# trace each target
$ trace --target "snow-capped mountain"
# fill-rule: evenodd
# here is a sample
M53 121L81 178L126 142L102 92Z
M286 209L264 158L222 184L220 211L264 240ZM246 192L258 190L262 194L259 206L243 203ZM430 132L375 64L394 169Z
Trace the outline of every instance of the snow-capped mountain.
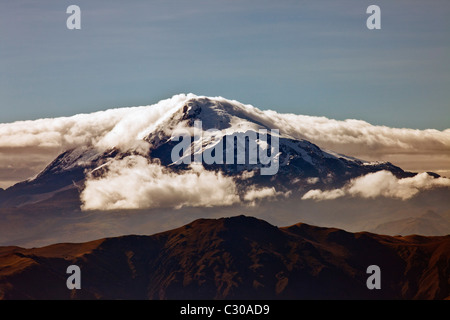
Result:
M267 130L276 129L280 130L279 143L276 158L280 167L277 176L278 182L295 181L303 185L307 181L315 181L325 185L339 185L352 178L371 172L382 170L390 171L400 178L413 175L387 162L369 162L339 154L331 151L326 151L314 144L304 139L296 139L284 133L282 128L272 128L254 118L250 117L242 105L234 104L228 101L219 101L209 98L199 98L188 101L184 107L176 112L167 122L161 124L155 131L150 133L145 139L151 144L150 156L160 159L165 166L171 166L170 152L178 142L172 141L171 136L174 130L182 124L192 127L196 121L201 121L203 130L217 129L221 131L217 141L226 147L228 139L233 139L237 133L247 136L255 136L259 138L258 130L263 129ZM244 171L259 169L262 165L249 163L249 154L250 148L245 148L246 153L245 158L247 163L237 166L237 143L234 143L234 160L232 165L204 165L210 170L220 169L229 174L234 174ZM207 136L192 144L195 150L195 143L199 144L198 152L203 153L213 145ZM266 177L272 184L276 181L271 177Z
M142 139L135 142L125 149L121 147L102 148L87 145L64 151L39 174L32 179L19 183L0 194L0 206L4 207L20 205L42 199L42 195L51 195L55 192L69 188L82 188L86 177L100 178L108 172L111 161L118 160L134 155L144 157L150 162L157 163L174 172L179 172L190 169L188 165L175 165L172 156L172 151L179 142L172 138L181 130L193 130L195 123L201 122L202 136L198 139L193 138L189 143L194 155L203 155L207 152L211 155L211 149L219 143L226 147L229 140L233 143L233 162L202 164L206 170L220 172L235 179L240 190L251 185L270 186L283 191L309 190L312 186L331 187L341 186L351 179L368 173L386 170L400 178L414 176L414 173L406 172L388 162L369 162L324 150L309 141L293 137L283 132L283 128L272 128L269 123L257 117L256 108L221 98L192 97L179 107L173 108L166 115L149 127L147 132L141 132ZM251 142L261 147L261 132L265 132L265 147L268 151L272 150L272 160L276 162L278 167L275 175L261 175L261 169L267 165L250 162ZM239 143L233 139L240 135L248 138L244 140L245 159L244 163L239 163L237 148ZM278 144L276 150L272 148L273 136L272 129L280 130L276 137ZM212 129L217 129L213 140L208 131ZM223 148L223 159L225 159L225 148Z

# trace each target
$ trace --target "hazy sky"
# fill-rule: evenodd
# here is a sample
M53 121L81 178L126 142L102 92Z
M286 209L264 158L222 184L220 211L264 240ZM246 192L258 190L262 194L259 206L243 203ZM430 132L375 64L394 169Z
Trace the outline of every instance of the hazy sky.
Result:
M175 94L192 92L199 95L220 96L255 105L260 108L309 115L321 115L336 119L357 118L376 124L398 127L447 129L450 125L450 0L419 1L411 0L386 1L382 0L314 1L211 0L119 1L56 0L26 1L0 1L0 122L62 116L126 106L151 104ZM367 30L366 25L366 9L371 3L381 6L381 30ZM66 25L66 9L71 3L81 7L81 30L67 30Z

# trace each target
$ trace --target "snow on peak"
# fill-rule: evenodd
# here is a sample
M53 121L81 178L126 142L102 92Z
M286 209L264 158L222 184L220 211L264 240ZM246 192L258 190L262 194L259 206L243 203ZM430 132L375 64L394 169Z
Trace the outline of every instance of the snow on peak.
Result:
M183 115L181 120L198 120L202 121L202 128L205 130L212 129L216 129L220 130L229 129L240 132L250 130L257 130L262 128L267 129L272 129L257 120L251 113L256 110L260 112L261 111L251 106L242 104L236 101L228 100L221 97L215 97L217 98L191 96L191 97L186 103L183 108Z

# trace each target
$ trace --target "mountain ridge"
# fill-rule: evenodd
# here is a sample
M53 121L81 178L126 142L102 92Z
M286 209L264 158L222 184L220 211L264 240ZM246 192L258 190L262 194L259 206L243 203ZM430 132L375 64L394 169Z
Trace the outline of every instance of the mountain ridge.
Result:
M0 247L0 297L4 299L212 299L442 299L450 298L450 286L449 282L450 236L434 237L413 236L397 237L378 235L366 232L352 233L335 228L317 227L302 223L280 228L256 218L242 215L228 218L210 219L198 219L182 227L148 236L131 235L76 244L58 244L46 247L29 249L14 247ZM79 265L82 271L82 290L73 291L65 289L65 269L72 264ZM382 290L369 290L366 286L366 268L373 263L381 267ZM25 279L35 279L32 283Z
M419 234L429 236L439 234L450 234L450 222L432 210L428 210L427 212L419 216L393 220L380 224L369 230L372 232L393 235L402 235Z

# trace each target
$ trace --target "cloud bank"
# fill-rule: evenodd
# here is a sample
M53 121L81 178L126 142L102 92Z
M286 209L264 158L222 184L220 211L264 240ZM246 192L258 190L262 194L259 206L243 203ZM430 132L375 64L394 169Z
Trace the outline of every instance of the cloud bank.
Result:
M184 105L186 101L196 95L177 95L169 99L163 100L155 105L114 109L88 114L81 114L70 117L64 117L49 119L42 119L31 121L20 121L12 123L0 124L0 187L5 188L16 182L22 181L33 176L43 169L62 151L83 146L94 147L103 150L113 147L126 149L142 142L143 137L162 121ZM10 176L14 171L14 177Z
M406 200L411 198L421 191L437 187L450 187L450 179L441 177L437 179L425 173L421 173L413 177L400 179L396 178L390 171L380 171L379 172L371 173L364 176L353 179L346 185L340 189L326 190L314 189L309 191L303 195L302 199L306 200L310 199L318 201L327 200L331 200L346 196L358 196L364 198L368 198L385 197Z
M109 170L106 176L99 179L91 178L87 180L85 188L81 195L81 199L83 204L82 209L87 210L137 209L142 208L169 207L180 208L184 206L199 206L204 207L230 205L239 202L236 188L232 179L221 174L204 170L202 166L195 166L189 171L181 173L172 172L157 164L148 162L148 160L140 156L132 156L119 160L113 160L108 166Z
M115 159L108 163L108 172L98 179L91 175L87 180L84 189L81 194L82 210L146 209L151 208L174 208L178 209L186 206L199 207L228 206L238 203L246 205L255 205L256 201L266 198L272 198L278 196L287 196L291 193L276 192L275 188L263 188L259 189L252 187L241 198L233 178L225 176L220 172L207 171L200 164L192 164L190 170L179 172L172 171L156 163L151 163L148 159L138 155L132 155L119 160Z
M150 132L158 123L171 116L174 112L182 107L186 101L195 96L191 95L178 95L169 99L160 101L156 105L113 109L89 114L81 114L70 117L64 117L49 119L42 119L31 121L21 121L5 124L0 124L0 150L26 148L68 149L83 146L93 146L102 148L127 146L135 141L143 138L145 133Z

